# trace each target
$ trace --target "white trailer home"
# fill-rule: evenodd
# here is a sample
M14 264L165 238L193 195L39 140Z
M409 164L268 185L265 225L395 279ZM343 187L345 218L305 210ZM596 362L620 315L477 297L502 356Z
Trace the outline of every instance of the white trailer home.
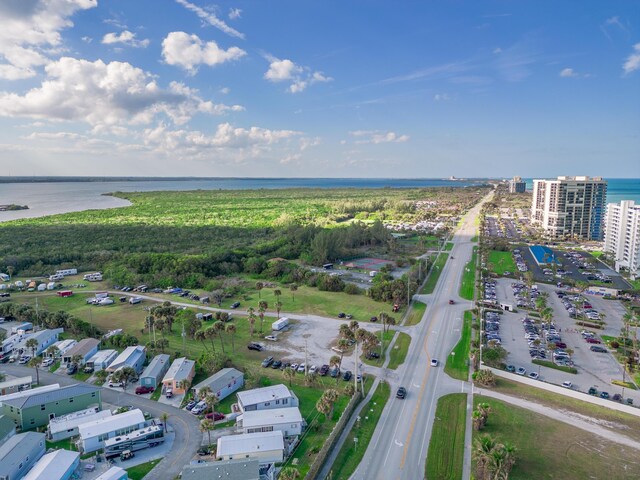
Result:
M283 317L272 323L272 330L277 331L279 331L283 329L289 325L289 320L287 317Z

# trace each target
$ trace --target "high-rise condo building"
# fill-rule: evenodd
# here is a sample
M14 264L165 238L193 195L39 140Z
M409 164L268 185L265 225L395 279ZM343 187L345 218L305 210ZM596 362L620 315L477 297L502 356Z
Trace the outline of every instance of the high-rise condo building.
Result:
M619 204L611 203L607 205L604 233L604 251L614 256L616 272L622 268L627 269L634 278L640 275L640 205L635 205L634 201L629 200L627 201L621 201Z
M602 226L604 218L607 187L607 182L600 177L574 176L576 177L560 176L555 180L534 180L531 220L534 225L540 225L547 236L555 238L569 237L590 240L602 240L603 230Z
M522 178L518 176L514 176L509 182L509 193L524 193L526 190L526 182L522 180Z

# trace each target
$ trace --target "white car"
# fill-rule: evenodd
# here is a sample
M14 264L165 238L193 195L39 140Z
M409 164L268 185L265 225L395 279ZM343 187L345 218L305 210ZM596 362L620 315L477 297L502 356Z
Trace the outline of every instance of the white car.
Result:
M310 374L314 374L316 373L318 369L316 365L313 365L309 368L308 373Z
M108 385L110 388L121 387L123 386L122 382L119 382L109 381Z
M44 368L51 366L54 362L54 359L52 358L47 358L42 362L41 367Z
M563 387L566 388L571 389L573 385L572 386L572 382L568 381L564 381L562 384Z
M302 363L298 365L297 372L299 373L304 373L305 371L305 363Z
M438 360L436 359L431 359L430 364L433 367L437 367L438 365Z
M277 341L277 337L274 335L270 335L263 337L267 340L273 341Z

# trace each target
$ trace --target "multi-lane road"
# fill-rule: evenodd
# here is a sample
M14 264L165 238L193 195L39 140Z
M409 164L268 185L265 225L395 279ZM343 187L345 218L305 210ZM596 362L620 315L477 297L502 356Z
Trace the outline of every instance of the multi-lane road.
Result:
M437 401L441 395L466 390L464 382L452 379L444 373L443 366L447 356L460 338L463 313L472 307L472 302L461 299L458 294L461 279L466 263L471 259L473 244L471 240L476 233L476 220L481 207L480 203L468 213L453 239L454 246L434 291L427 300L428 307L420 324L413 332L412 340L406 360L399 374L399 380L392 385L392 395L384 410L362 461L351 479L357 480L384 479L399 479L416 480L424 477L426 456L432 429ZM395 399L395 390L402 385L409 391L405 400ZM430 366L431 359L437 359L440 364L436 367ZM449 300L455 300L455 305L449 305Z

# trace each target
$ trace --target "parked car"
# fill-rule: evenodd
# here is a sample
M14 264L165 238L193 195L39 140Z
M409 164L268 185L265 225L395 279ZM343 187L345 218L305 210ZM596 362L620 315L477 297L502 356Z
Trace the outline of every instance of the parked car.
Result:
M451 305L455 304L455 302L452 298L451 300L450 298L449 303Z
M310 374L316 374L318 370L318 367L315 365L311 365L313 366L309 367L308 372Z
M216 421L223 420L226 416L225 414L218 412L210 412L212 413L207 413L205 416L205 418Z
M539 378L539 376L537 372L530 372L528 375L529 378L534 379L534 380Z
M204 401L200 401L191 409L191 413L195 415L198 415L204 412L208 407L207 403Z
M333 378L335 378L339 376L340 374L340 370L337 366L330 370L330 376Z
M507 365L506 370L509 372L514 373L516 369L515 366L511 365Z
M125 450L120 453L120 460L123 461L133 458L135 455L135 453L130 450Z
M84 373L86 373L90 374L94 372L94 367L90 366L85 366L83 370Z
M609 393L604 391L600 393L600 397L604 399L609 399Z
M71 364L67 366L66 371L67 375L71 375L76 373L77 371L77 365L75 364Z
M405 399L407 394L407 390L403 386L399 387L396 394L396 398L401 399Z
M338 314L338 318L345 318L346 316L347 315L343 312L341 312Z
M19 364L24 364L28 363L31 358L32 357L28 355L24 355L20 357L18 361Z
M431 359L430 364L433 367L437 367L438 365L438 360L436 359Z
M305 363L301 363L298 365L297 372L300 373L305 373L306 368Z
M570 389L574 386L573 385L571 381L565 381L562 383L562 387Z
M325 364L323 364L320 368L319 373L321 376L325 376L328 374L330 367L329 365Z
M168 399L173 397L173 392L171 388L168 388L165 393L165 397Z
M597 395L598 393L597 389L594 387L590 387L588 391L588 394L591 395Z
M192 400L188 402L185 407L186 410L190 411L194 408L197 403L197 401L196 400Z
M264 350L264 348L261 344L253 342L251 343L249 343L247 347L249 350L260 351Z
M153 387L149 386L139 386L135 389L135 393L138 395L150 393L154 391L155 390Z
M351 380L352 376L353 375L351 371L346 371L343 375L343 379L344 381L348 381Z
M240 302L234 302L231 306L232 309L235 309L239 307L240 306Z
M277 337L274 335L270 335L263 337L267 340L273 341L277 341Z
M121 387L123 386L122 382L117 382L110 380L108 384L108 386L112 388Z
M522 367L518 367L516 371L517 374L523 376L526 374L526 369Z
M274 359L273 358L272 356L269 356L262 361L261 365L263 368L267 368L268 367L272 364Z
M44 368L51 366L54 362L54 359L52 358L48 358L42 361L44 362L41 363L41 367Z
M277 369L281 367L282 363L283 362L279 360L275 360L271 365L272 370L273 369Z
M591 347L590 345L590 350L594 352L601 353L607 353L608 351L606 348L598 345L592 345Z

